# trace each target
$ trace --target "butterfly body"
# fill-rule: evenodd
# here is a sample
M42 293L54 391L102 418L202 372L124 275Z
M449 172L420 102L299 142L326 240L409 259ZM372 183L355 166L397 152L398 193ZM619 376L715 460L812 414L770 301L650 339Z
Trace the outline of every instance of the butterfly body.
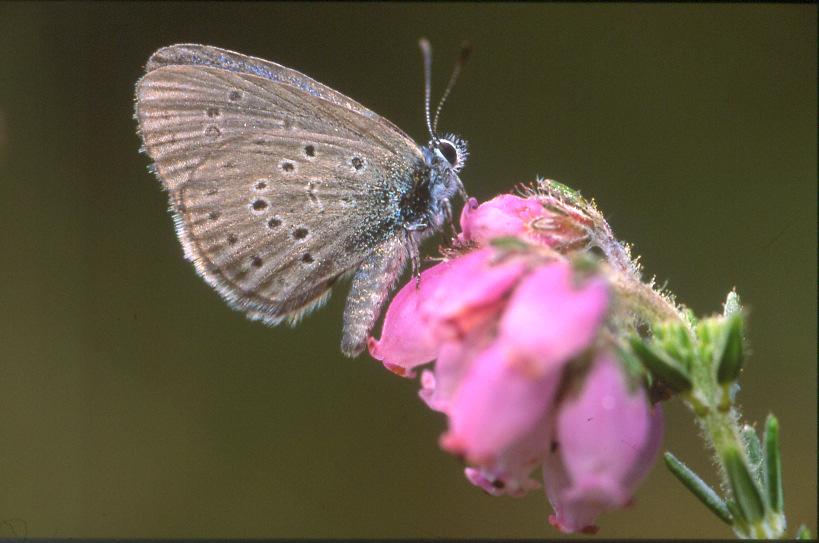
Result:
M354 275L345 310L342 351L351 357L361 352L383 304L409 259L417 270L419 244L451 218L451 198L464 190L457 174L466 156L464 143L453 136L435 138L426 146L420 146L393 124L349 98L296 71L274 63L209 46L190 44L165 47L153 54L136 89L136 116L146 152L154 161L154 170L169 194L171 211L186 257L193 262L198 273L234 308L266 323L295 322L328 299L331 287L343 276Z

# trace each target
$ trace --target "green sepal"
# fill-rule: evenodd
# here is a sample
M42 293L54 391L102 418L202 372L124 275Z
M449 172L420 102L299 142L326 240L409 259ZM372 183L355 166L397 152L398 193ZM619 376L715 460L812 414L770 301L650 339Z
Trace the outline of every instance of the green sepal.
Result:
M750 524L755 524L763 518L765 513L765 508L761 492L740 452L731 446L724 453L723 460L733 495L735 501L744 519Z
M722 329L714 350L714 362L717 369L717 379L720 384L734 382L737 378L742 368L744 359L743 342L743 334L744 320L741 313L735 313L725 319Z
M691 469L669 452L664 452L664 460L666 465L673 475L704 504L724 522L729 525L733 525L733 518L728 508L725 503L716 492L695 473Z
M699 321L698 317L696 315L689 307L682 306L682 316L684 320L688 325L689 329L694 329Z
M651 375L647 372L645 368L631 350L621 345L616 346L617 357L625 370L629 378L627 379L629 392L633 393L637 387L644 386L650 388L652 384Z
M600 259L591 252L581 252L573 255L570 261L573 272L581 277L585 277L597 273L600 267Z
M504 236L500 237L494 238L489 241L489 245L498 250L503 251L517 252L526 251L530 246L526 242L515 236Z
M662 381L670 388L676 392L684 392L692 389L692 381L687 371L680 363L654 344L648 344L638 337L631 337L630 342L632 350L646 368L657 378Z
M689 368L693 358L693 347L688 327L678 322L666 322L654 326L654 345L658 348L666 352L666 354L675 360L684 368Z
M574 201L582 200L582 195L579 191L568 186L564 184L554 180L544 180L543 183L556 192Z
M762 448L758 437L753 427L749 425L744 425L741 430L741 437L744 444L750 468L756 482L762 487L764 487L765 464L763 462L763 457Z
M764 436L765 450L765 482L768 499L771 509L776 512L782 512L784 508L779 437L779 426L778 421L773 414L769 414L766 420Z

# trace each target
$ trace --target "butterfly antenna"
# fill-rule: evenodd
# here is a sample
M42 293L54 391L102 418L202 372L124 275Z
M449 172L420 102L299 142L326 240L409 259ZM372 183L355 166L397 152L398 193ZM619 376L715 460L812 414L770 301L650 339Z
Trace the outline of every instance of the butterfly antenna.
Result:
M470 57L472 49L471 43L467 41L464 41L461 46L461 51L456 61L451 75L445 90L436 108L434 119L431 129L433 131L437 131L438 120L443 106L447 98L459 76L462 69Z
M424 94L425 100L424 104L426 124L432 140L437 142L431 121L430 111L431 89L431 66L432 56L430 43L426 38L422 37L419 41L419 45L422 53L424 68Z

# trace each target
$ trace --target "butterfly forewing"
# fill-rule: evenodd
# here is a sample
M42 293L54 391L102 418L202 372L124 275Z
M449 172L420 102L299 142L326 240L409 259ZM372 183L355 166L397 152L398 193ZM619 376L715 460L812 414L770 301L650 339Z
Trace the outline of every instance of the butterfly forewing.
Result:
M362 106L292 70L268 63L210 47L191 53L189 45L162 49L149 61L148 72L138 84L136 112L145 146L169 195L186 256L231 305L245 310L251 317L273 322L296 315L324 300L326 291L340 275L358 265L375 244L396 232L401 197L410 190L424 164L419 148L404 134ZM210 62L184 63L186 56L202 60L203 54L232 56L221 60L234 69L215 68Z

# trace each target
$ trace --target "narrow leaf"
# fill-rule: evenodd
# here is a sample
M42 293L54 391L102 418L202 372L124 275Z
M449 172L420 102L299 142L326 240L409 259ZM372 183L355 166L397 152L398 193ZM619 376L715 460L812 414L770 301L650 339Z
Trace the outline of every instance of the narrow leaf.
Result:
M734 448L728 448L724 454L723 459L734 498L744 518L751 524L758 522L764 517L765 509L761 493L749 469L739 451Z
M744 518L742 513L736 503L732 500L726 500L726 506L731 514L733 519L733 527L736 533L740 533L747 534L748 530L748 525ZM748 538L748 536L744 534L743 538Z
M767 493L770 505L773 510L777 512L782 512L784 508L781 467L780 447L779 438L779 428L778 421L773 414L769 414L766 420L764 437L765 445L765 465Z
M664 452L664 460L669 470L704 504L724 522L730 525L732 524L732 516L725 503L714 490L686 465L669 452Z
M744 425L741 430L741 437L745 446L745 449L752 473L756 481L760 486L764 486L764 476L765 470L764 468L762 448L758 437L754 428L749 425Z

